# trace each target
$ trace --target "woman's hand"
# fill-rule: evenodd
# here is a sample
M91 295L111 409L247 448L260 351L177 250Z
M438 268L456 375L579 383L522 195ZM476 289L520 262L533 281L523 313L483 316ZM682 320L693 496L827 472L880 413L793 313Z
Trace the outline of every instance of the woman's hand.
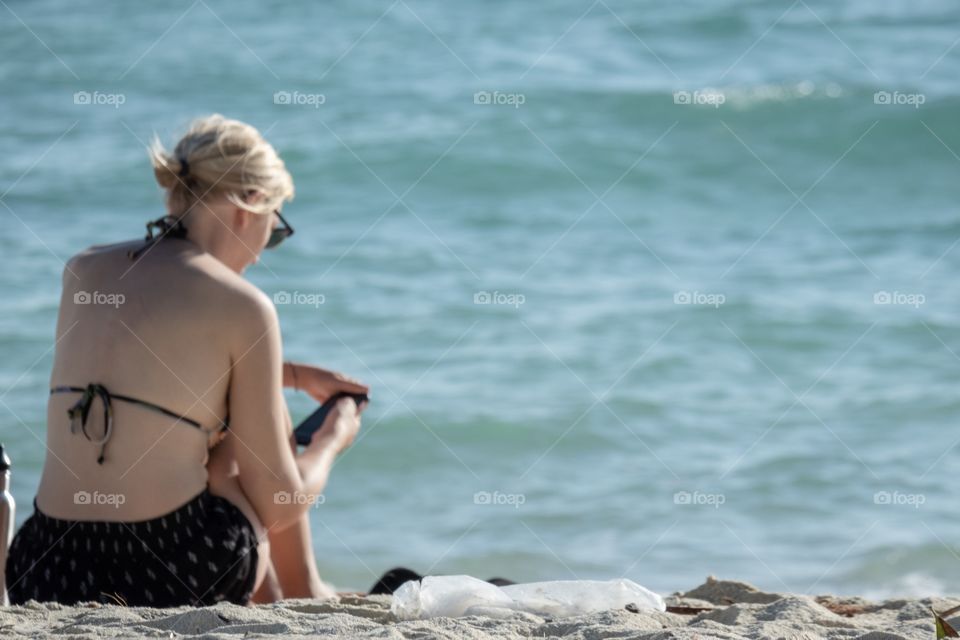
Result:
M366 403L358 407L355 401L349 397L343 397L338 400L325 419L323 425L313 435L308 449L314 449L322 450L329 449L338 454L350 446L353 442L360 428L361 420L360 415Z
M288 363L284 368L284 386L292 387L307 393L321 404L337 393L365 394L369 395L369 387L361 382L344 374L327 370L321 368L302 364Z

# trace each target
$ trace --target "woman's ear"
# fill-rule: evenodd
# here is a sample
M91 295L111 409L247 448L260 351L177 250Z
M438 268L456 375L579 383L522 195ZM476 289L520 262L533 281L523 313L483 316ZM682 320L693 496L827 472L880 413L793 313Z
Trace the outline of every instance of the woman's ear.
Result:
M250 222L250 216L255 215L246 210L235 206L233 214L233 228L238 231L244 230Z
M251 216L258 215L240 207L235 207L234 214L234 228L238 230L242 230L252 221ZM243 201L248 204L255 205L259 203L264 199L265 195L262 191L254 190L248 190L243 197Z

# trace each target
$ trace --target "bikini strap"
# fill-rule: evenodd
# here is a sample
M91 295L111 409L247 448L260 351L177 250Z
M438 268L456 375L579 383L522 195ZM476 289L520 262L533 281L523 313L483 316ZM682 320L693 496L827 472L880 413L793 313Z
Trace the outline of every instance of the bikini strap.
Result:
M113 426L112 399L123 401L139 405L158 412L203 431L202 425L198 422L187 417L179 415L160 406L140 399L118 394L111 394L104 385L97 383L90 383L86 387L64 386L53 387L49 394L74 392L84 394L67 412L71 422L71 433L76 433L78 428L91 443L101 445L101 450L97 462L103 464L105 447L112 434ZM87 431L87 421L94 397L100 398L104 411L105 432L103 437L99 439L92 438ZM226 429L226 423L221 425L221 430Z
M177 218L168 215L146 223L147 233L144 246L136 250L130 250L126 253L130 259L135 261L146 251L153 246L160 240L168 236L176 238L185 239L188 231L182 222L182 218Z

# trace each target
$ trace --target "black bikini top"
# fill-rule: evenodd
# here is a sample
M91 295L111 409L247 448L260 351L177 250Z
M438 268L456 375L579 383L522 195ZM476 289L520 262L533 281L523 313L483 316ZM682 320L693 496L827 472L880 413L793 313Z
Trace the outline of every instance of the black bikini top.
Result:
M112 399L136 404L163 414L194 427L205 433L206 431L200 423L187 417L179 415L160 406L147 401L119 394L112 394L101 383L90 383L86 387L58 386L51 389L49 394L62 393L82 393L83 395L67 412L71 422L71 433L76 433L78 428L89 441L102 447L97 460L98 464L103 464L105 447L113 433ZM87 421L94 397L99 397L103 406L105 430L102 438L96 439L91 437L87 430ZM225 431L228 427L228 422L221 422L218 431Z
M131 250L126 253L131 260L136 260L145 252L152 247L160 240L166 237L185 239L187 235L187 230L182 222L182 218L177 218L168 215L146 223L147 233L144 246L136 250Z

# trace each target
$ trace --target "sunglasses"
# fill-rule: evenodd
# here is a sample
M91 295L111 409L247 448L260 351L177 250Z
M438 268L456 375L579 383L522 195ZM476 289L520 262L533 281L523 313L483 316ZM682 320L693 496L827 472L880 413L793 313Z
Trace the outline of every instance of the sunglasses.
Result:
M275 248L286 239L294 234L294 230L284 218L278 209L274 211L282 224L273 229L265 246L266 249Z

